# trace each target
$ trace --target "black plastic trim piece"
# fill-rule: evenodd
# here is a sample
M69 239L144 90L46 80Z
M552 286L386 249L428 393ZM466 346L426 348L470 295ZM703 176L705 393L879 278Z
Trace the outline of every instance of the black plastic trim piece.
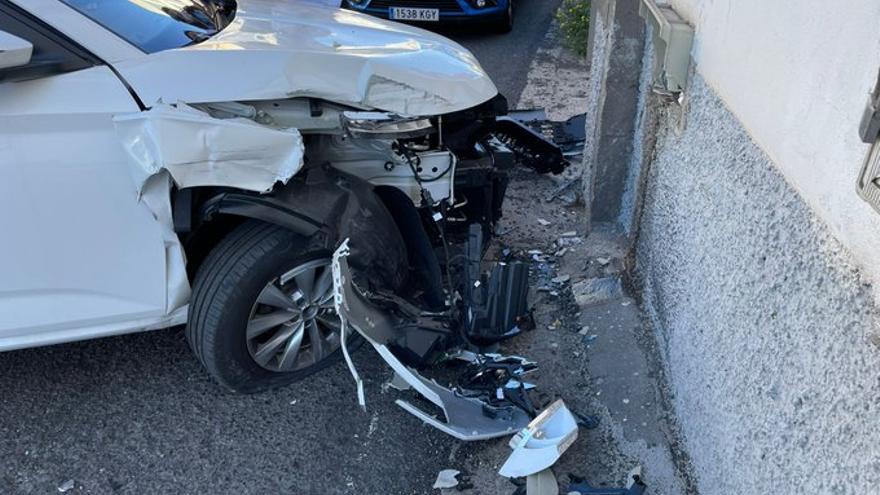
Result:
M327 226L297 211L287 203L271 197L264 197L249 195L241 193L221 193L207 201L202 208L202 219L209 221L217 214L235 215L260 220L287 228L296 233L307 237L311 237L322 229L327 231Z
M522 123L510 117L497 117L493 129L492 133L513 150L516 155L537 172L542 173L552 172L556 174L562 173L569 164L565 158L562 149Z

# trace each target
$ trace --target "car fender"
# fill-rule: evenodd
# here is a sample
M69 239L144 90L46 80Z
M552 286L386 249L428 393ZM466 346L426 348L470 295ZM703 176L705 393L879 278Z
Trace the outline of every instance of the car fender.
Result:
M259 220L286 228L308 239L312 246L332 252L343 239L352 238L352 267L378 288L394 291L403 286L409 271L409 258L403 237L386 205L376 193L372 184L355 176L341 172L328 166L317 166L304 169L286 184L280 184L269 194L233 190L220 192L203 203L198 215L202 222L208 222L218 215L233 215Z

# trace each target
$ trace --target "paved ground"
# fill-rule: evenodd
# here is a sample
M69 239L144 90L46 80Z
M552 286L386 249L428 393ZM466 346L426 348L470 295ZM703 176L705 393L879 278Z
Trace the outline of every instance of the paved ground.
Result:
M499 91L507 97L511 108L516 108L521 94L526 87L528 71L539 49L545 41L546 34L552 23L554 15L562 0L516 0L515 27L512 33L499 36L485 33L485 28L473 27L443 32L461 43L473 52L496 83Z
M380 389L388 374L371 351L357 353L356 361L367 382L368 414L357 409L352 380L343 366L335 367L304 383L289 388L255 396L228 395L210 382L189 352L180 329L0 354L0 493L57 493L56 487L72 479L75 487L66 493L178 493L427 494L438 470L461 459L476 459L487 445L462 446L418 422L397 408ZM516 31L507 37L474 32L450 33L473 50L513 103L526 85L526 72L548 29L558 0L520 0Z

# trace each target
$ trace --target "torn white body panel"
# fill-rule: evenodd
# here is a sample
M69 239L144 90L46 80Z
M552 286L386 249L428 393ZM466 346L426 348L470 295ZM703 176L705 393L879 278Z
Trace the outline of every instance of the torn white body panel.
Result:
M418 28L378 19L359 13L288 1L240 0L234 21L213 38L190 46L141 56L113 64L148 106L158 101L183 101L189 103L271 100L298 97L314 97L365 109L377 109L413 116L445 114L473 107L494 97L498 91L476 59L467 49L444 37Z
M172 105L158 104L148 111L119 115L114 118L118 137L128 155L135 181L140 191L147 179L163 170L167 170L179 188L203 186L226 186L258 192L267 192L278 182L285 183L302 168L304 148L301 135L296 129L279 130L264 126L243 118L218 119L184 104Z

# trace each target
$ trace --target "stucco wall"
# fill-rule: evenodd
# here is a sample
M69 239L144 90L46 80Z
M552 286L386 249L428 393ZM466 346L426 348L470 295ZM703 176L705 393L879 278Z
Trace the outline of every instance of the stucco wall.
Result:
M880 66L880 3L876 0L849 0L842 2L823 0L670 0L677 11L695 27L696 33L693 55L699 73L721 98L755 141L766 153L786 178L844 245L850 249L863 272L875 281L880 280L880 267L875 254L880 242L880 215L859 199L855 191L855 181L867 147L859 141L857 129L861 113Z
M675 411L702 495L777 494L876 494L880 483L880 350L871 342L874 329L871 289L862 284L853 258L803 200L699 73L691 79L684 131L675 131L679 118L661 107L654 159L649 169L636 258L636 270L646 309L653 319L667 369ZM843 191L830 190L822 194L833 195Z

